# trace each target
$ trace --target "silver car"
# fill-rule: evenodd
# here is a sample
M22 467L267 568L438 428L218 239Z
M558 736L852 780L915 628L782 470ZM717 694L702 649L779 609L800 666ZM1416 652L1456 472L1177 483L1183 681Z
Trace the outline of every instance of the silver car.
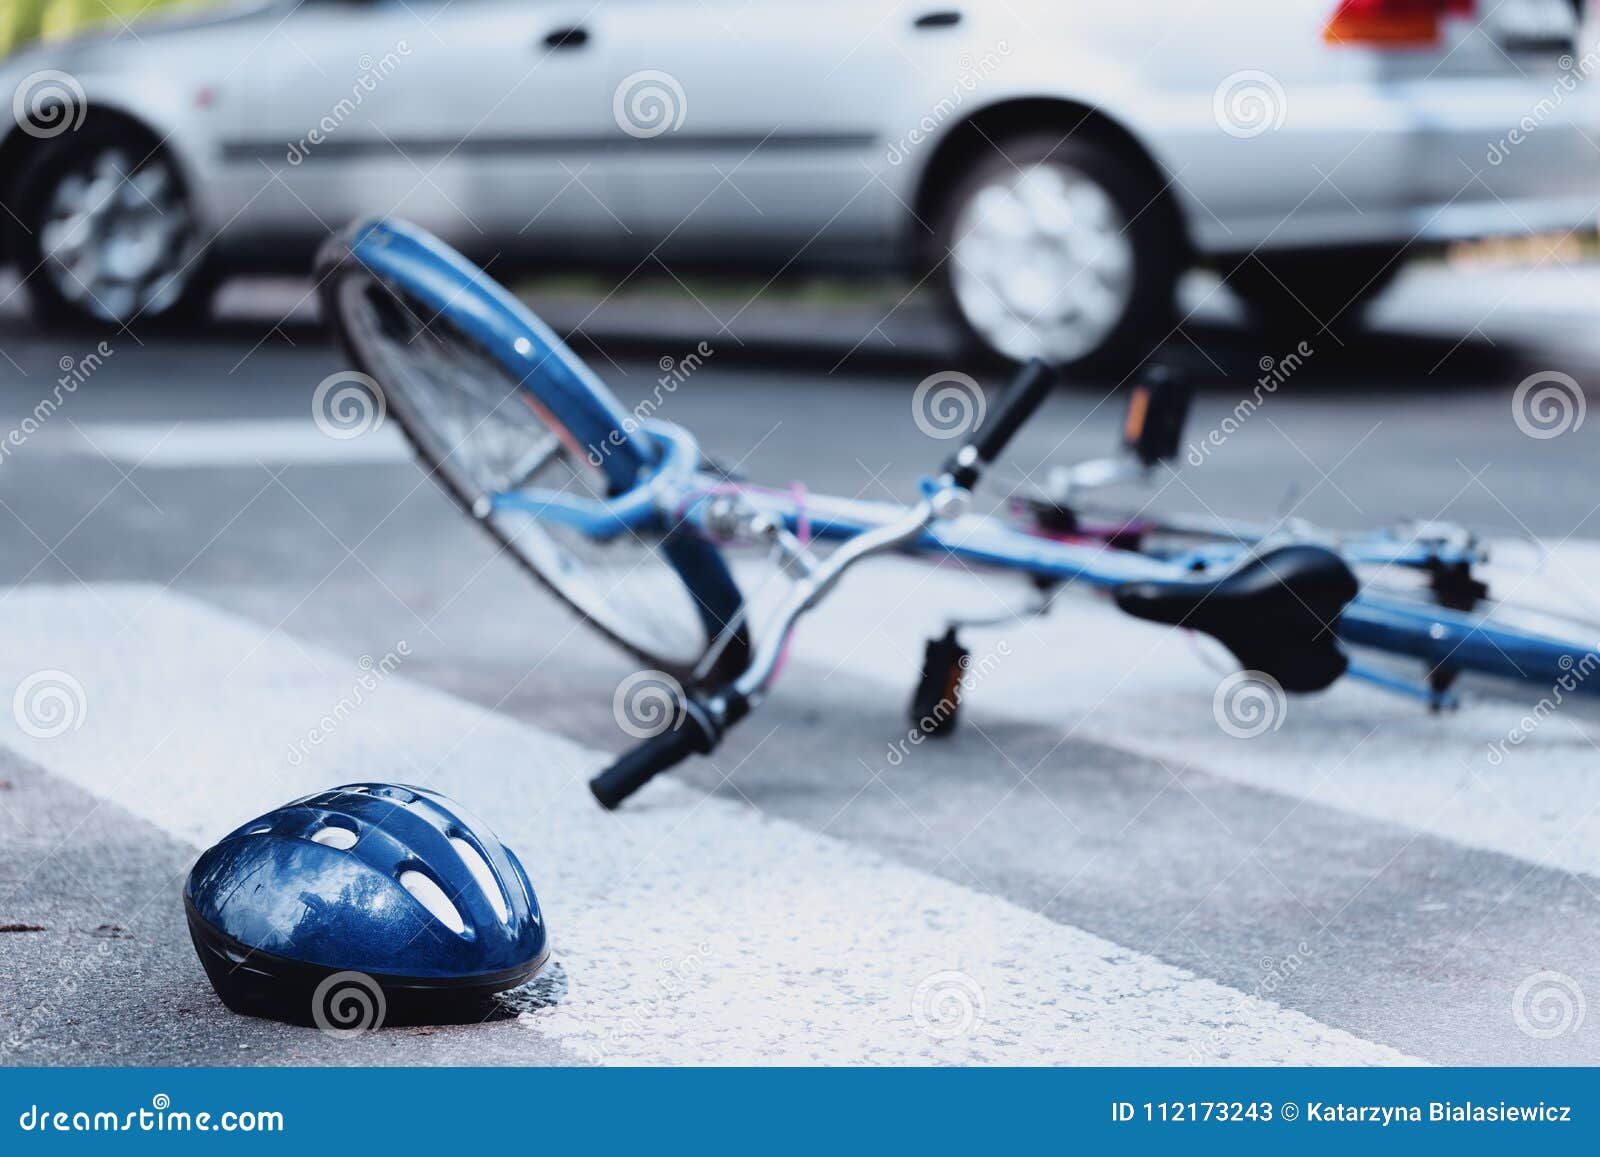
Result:
M1174 279L1193 264L1214 265L1261 314L1320 327L1352 321L1412 245L1585 225L1600 200L1600 111L1590 78L1600 67L1597 33L1572 0L1156 0L1072 4L1043 0L276 0L163 19L36 49L5 62L0 80L15 113L0 141L0 190L8 256L25 277L38 312L121 322L196 311L225 272L305 266L320 239L358 214L398 214L442 234L501 274L528 265L906 271L943 294L960 326L989 351L1065 361L1135 354L1172 327Z

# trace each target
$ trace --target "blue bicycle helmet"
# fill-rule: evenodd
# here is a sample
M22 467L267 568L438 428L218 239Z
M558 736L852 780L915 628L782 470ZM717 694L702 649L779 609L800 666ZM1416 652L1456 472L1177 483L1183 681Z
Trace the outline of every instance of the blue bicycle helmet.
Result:
M224 1003L235 1011L328 1028L341 1022L329 984L355 978L382 1020L384 1010L427 1016L449 1003L476 1002L523 983L540 970L549 956L549 940L535 894L515 854L442 794L423 788L365 782L304 797L245 824L201 855L188 877L184 895L190 934L210 981Z

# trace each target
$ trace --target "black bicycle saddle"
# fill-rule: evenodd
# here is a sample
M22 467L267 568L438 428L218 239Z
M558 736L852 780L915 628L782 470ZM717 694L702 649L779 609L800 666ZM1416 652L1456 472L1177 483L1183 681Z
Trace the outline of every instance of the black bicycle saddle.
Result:
M1116 605L1137 618L1200 630L1222 642L1246 669L1262 671L1276 679L1287 692L1321 691L1343 675L1349 665L1333 631L1340 612L1358 593L1358 582L1343 558L1328 549L1310 545L1290 545L1247 558L1221 577L1187 580L1130 582L1115 588Z

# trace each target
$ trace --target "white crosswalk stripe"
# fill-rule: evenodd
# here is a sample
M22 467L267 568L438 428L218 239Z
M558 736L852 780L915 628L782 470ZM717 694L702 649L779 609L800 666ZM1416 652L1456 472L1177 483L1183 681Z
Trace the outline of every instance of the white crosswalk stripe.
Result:
M603 756L408 680L404 666L363 690L364 667L156 587L14 588L0 604L0 686L15 688L40 670L67 672L82 690L67 726L3 718L0 740L32 760L199 848L251 816L306 791L368 778L431 783L485 815L523 856L546 907L571 989L557 1009L527 1016L527 1028L596 1060L641 1063L1183 1063L1200 1055L1228 1063L1405 1063L1405 1055L1006 902L667 781L617 816L599 812L581 786Z
M319 428L309 416L303 419L287 418L83 423L44 442L61 452L96 457L103 455L126 466L146 470L293 464L324 466L349 466L409 462L412 454L397 426L389 422L351 437L333 437Z
M1236 738L1215 723L1212 696L1232 661L1190 634L1132 620L1097 602L1065 596L1051 617L965 633L968 648L993 660L967 695L971 711L1058 728L1064 739L1092 740L1250 785L1567 871L1600 873L1600 696L1571 696L1530 730L1523 722L1549 688L1510 684L1471 694L1459 712L1432 716L1419 704L1346 679L1320 695L1289 698L1283 725L1254 738ZM907 561L882 561L874 582L843 586L797 638L795 658L826 671L837 666L884 682L899 703L916 679L922 637L941 632L947 614L981 615L1009 592L1022 602L1022 588L1005 576L984 574L981 583L952 563L931 572ZM1571 544L1527 595L1553 593L1562 607L1580 611L1589 605L1585 578L1600 572L1600 549ZM1526 736L1498 762L1491 761L1491 748L1516 729ZM884 603L885 589L906 595L899 609Z

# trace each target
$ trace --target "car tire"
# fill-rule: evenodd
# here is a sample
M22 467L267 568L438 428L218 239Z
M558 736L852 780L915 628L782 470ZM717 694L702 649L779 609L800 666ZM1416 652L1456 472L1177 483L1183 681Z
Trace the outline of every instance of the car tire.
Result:
M1175 279L1185 263L1180 232L1155 180L1099 139L1032 133L1001 140L995 149L986 145L939 203L932 260L944 303L962 333L980 348L1013 363L1037 356L1067 368L1118 368L1139 363L1168 335L1172 322Z
M1404 267L1404 250L1394 246L1284 255L1255 253L1242 260L1226 279L1257 321L1277 331L1342 332L1358 329L1370 304Z
M16 219L10 222L9 248L27 285L36 318L49 323L98 326L197 319L205 314L218 281L213 264L208 261L194 201L172 154L125 125L92 123L42 145L25 161L12 188Z

